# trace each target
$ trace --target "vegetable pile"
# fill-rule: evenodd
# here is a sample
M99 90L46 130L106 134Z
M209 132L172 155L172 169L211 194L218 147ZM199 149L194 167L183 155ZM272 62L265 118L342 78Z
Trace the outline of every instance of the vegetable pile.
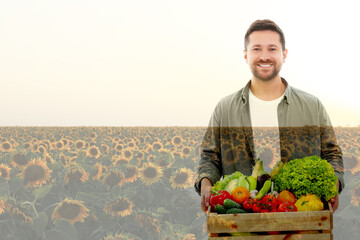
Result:
M327 201L334 196L338 194L336 185L337 177L331 165L326 161L317 156L311 156L300 159L296 159L284 164L280 161L275 165L270 174L263 170L262 161L258 160L253 168L252 175L247 176L237 171L221 180L215 183L211 190L210 203L211 209L219 214L250 213L286 212L293 211L320 211L324 209L323 201Z
M280 169L278 173L274 175L273 180L275 185L274 190L279 191L288 190L294 194L296 198L300 198L302 196L310 194L314 194L326 201L338 194L337 187L336 188L337 177L331 165L326 161L317 156L310 156L300 159L296 159L288 162Z

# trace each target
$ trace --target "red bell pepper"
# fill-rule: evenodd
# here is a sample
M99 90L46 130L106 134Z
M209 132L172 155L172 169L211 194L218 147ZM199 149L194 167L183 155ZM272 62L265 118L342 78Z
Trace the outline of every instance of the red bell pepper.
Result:
M214 211L216 205L221 204L219 205L223 205L225 199L231 199L231 197L230 193L224 190L221 190L217 192L212 194L210 197L210 204L213 211Z

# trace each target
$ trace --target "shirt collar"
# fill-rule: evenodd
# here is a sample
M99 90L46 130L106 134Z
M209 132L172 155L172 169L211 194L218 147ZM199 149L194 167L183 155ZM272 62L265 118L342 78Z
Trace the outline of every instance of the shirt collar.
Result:
M284 96L283 101L284 101L288 104L290 104L290 99L289 99L291 94L291 90L289 84L288 86L288 82L285 79L281 77L281 81L285 84L286 88L285 93L284 91ZM242 91L241 97L244 103L247 103L249 100L249 95L251 80L246 84L246 86L244 88L243 93Z

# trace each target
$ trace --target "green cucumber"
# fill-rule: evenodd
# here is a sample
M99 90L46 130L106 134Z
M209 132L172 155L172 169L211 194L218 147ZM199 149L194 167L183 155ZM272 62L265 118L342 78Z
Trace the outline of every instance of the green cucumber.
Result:
M248 213L249 212L245 210L240 208L231 208L227 210L226 213L227 214L244 213Z
M240 204L236 202L231 199L225 199L223 205L226 209L236 208L240 208L242 207L241 204Z
M223 205L217 204L215 207L215 212L219 214L224 214L228 211L227 210Z

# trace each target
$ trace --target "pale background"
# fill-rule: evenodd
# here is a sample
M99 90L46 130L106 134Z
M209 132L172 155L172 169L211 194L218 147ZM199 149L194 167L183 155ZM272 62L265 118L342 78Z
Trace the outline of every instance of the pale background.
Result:
M289 51L288 58L281 73L291 85L315 95L323 102L335 126L360 126L359 61L360 51L359 44L358 23L353 21L359 15L356 1L345 0L339 1L285 1L196 1L144 0L110 1L68 0L57 1L1 0L0 5L0 92L1 126L206 126L216 104L221 98L242 88L251 77L249 69L243 58L243 37L247 28L254 20L268 18L274 20L284 31Z

